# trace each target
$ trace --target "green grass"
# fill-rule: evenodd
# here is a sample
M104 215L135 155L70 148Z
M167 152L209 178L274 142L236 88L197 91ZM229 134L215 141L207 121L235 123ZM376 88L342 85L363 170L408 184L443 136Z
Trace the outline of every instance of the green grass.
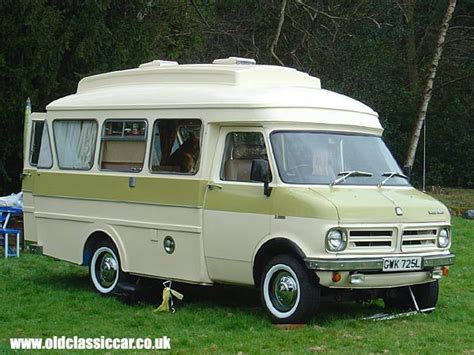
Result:
M159 303L161 295L157 291L154 301L130 305L116 298L104 298L94 293L88 284L87 269L38 255L24 253L20 259L0 260L0 353L9 352L9 337L49 337L54 336L105 337L160 337L165 335L171 338L172 353L200 353L205 352L228 353L244 353L275 352L296 353L318 351L345 353L421 353L474 352L474 273L472 265L474 254L474 222L455 217L453 250L457 255L456 263L450 270L450 275L441 281L441 293L437 309L434 313L385 321L361 321L361 317L385 311L380 301L365 304L353 303L326 303L310 324L302 329L286 331L277 329L271 325L260 306L258 293L251 289L234 287L206 287L175 285L185 296L184 302L178 302L176 314L152 313L153 308Z

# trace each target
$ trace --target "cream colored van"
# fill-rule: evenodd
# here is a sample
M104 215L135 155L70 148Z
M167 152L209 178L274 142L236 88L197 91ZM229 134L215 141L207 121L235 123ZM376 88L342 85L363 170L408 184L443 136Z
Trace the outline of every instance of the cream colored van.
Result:
M49 103L46 113L33 113L26 122L26 147L23 177L25 236L48 256L89 267L92 285L100 294L113 294L124 284L131 284L141 276L203 285L224 284L254 285L260 289L262 302L272 321L278 323L302 323L315 316L320 300L329 297L380 297L391 307L433 310L438 298L438 282L455 260L449 250L451 243L450 214L444 205L412 187L380 137L383 131L376 112L358 101L321 88L319 79L289 68L254 64L253 60L232 57L203 65L185 65L157 60L133 69L92 76L80 81L76 93Z

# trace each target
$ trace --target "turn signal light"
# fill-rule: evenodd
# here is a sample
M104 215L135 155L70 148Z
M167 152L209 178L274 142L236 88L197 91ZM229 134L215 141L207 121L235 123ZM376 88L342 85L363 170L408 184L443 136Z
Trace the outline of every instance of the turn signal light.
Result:
M449 267L447 266L443 266L442 268L442 272L443 276L448 276L449 272Z
M338 272L333 272L332 277L332 281L335 282L339 282L341 279L342 278L340 273Z

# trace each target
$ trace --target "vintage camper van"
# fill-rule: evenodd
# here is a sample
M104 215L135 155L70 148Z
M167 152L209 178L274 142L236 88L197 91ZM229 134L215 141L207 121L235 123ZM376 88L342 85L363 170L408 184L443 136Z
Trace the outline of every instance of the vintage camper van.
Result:
M315 316L320 301L332 295L380 297L391 307L432 310L438 299L438 282L455 260L449 249L451 244L450 214L444 205L411 186L382 140L382 129L376 112L356 100L321 88L319 79L290 68L255 64L253 60L231 57L200 65L186 65L156 60L131 69L87 77L80 81L76 93L49 103L46 113L33 113L27 121L23 178L25 235L45 255L89 267L91 283L100 294L108 295L116 292L120 285L145 277L208 285L219 283L257 286L261 291L262 304L274 323L302 323Z

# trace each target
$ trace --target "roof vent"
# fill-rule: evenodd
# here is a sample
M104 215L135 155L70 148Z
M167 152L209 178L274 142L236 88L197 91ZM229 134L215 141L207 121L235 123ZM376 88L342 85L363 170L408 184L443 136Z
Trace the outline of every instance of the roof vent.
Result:
M139 68L157 67L162 66L169 66L178 65L178 62L174 61L157 60L153 60L153 61L141 64L140 66L139 64Z
M229 57L227 58L219 59L215 59L212 64L216 64L239 65L255 65L256 63L255 59L249 58L233 57Z

